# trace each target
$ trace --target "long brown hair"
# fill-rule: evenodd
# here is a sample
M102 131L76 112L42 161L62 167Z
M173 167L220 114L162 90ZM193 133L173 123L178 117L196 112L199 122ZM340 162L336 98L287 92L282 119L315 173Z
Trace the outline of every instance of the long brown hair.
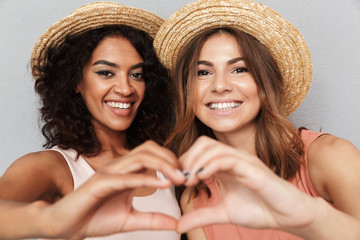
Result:
M248 69L255 81L258 89L258 93L261 101L261 108L256 120L257 129L255 142L257 155L263 162L279 176L285 179L293 177L300 167L300 160L303 150L303 144L299 133L284 113L283 91L284 87L283 79L279 68L276 62L264 45L252 36L234 28L225 27L209 30L200 34L185 46L179 55L176 67L172 73L173 78L174 93L176 97L175 101L176 119L175 125L166 142L178 155L184 154L200 135L205 135L215 138L211 129L203 124L196 116L192 107L194 103L194 94L192 94L193 84L196 77L197 61L202 47L204 43L210 36L221 33L224 34L229 34L236 39L243 52Z

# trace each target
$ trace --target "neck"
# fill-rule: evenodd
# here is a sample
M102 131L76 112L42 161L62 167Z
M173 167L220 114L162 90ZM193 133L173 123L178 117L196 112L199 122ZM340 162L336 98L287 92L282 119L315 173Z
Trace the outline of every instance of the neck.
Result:
M237 131L233 132L214 132L215 135L218 141L233 147L237 149L245 151L252 155L257 155L256 150L255 138L256 132L256 123L252 124L252 125Z
M102 146L102 151L98 154L103 156L106 155L109 157L113 159L120 156L124 154L128 151L127 149L126 132L124 131L115 131L107 129L96 127L95 126L95 131L98 139Z

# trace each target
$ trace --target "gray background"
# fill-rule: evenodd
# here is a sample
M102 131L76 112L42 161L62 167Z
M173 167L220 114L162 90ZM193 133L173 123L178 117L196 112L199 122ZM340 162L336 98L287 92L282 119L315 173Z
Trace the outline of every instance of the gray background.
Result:
M308 95L302 104L290 117L296 126L306 126L313 130L328 132L340 137L348 139L360 149L360 132L359 128L360 110L358 105L360 101L360 59L360 0L261 0L260 2L272 7L300 29L308 44L313 57L314 79ZM38 120L38 100L33 90L33 82L29 68L29 62L31 50L39 36L52 24L65 16L76 8L93 1L81 0L0 0L0 107L1 111L0 122L0 176L15 159L29 152L41 150L44 141L41 135ZM188 0L120 0L123 4L149 10L165 18L171 15L175 10L192 1Z

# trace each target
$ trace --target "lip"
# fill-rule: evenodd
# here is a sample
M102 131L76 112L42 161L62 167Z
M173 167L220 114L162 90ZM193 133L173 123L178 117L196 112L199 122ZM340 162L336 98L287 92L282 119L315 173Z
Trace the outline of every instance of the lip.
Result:
M132 112L134 108L136 101L134 101L126 99L127 100L108 100L104 101L105 106L113 113L118 116L123 117L129 116ZM121 105L122 104L131 104L131 106L123 109L111 106L107 103L111 103L109 102L113 103L117 103Z
M231 98L218 98L216 99L217 98L213 99L212 100L207 102L206 104L213 103L217 103L232 102L244 102L241 100L239 100Z
M232 114L232 113L237 111L243 103L243 101L231 99L216 99L209 102L205 104L205 105L208 111L209 111L213 114L221 116L224 116Z

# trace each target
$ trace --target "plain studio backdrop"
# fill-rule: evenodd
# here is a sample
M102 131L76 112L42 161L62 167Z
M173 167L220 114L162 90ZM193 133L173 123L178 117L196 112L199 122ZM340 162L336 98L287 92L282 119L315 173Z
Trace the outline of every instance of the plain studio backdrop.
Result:
M312 55L314 77L309 93L303 103L290 117L296 127L305 126L313 130L327 132L340 137L348 139L360 149L360 93L360 0L260 0L260 2L274 9L299 28L308 44ZM68 0L64 1L54 0L0 0L0 102L1 106L0 127L0 177L12 162L26 153L42 150L44 141L41 134L38 110L39 106L38 99L34 91L34 84L29 66L30 54L35 43L41 34L51 25L67 15L78 7L93 1L81 0ZM193 1L189 0L121 0L120 3L149 10L164 18L166 18L179 8Z

